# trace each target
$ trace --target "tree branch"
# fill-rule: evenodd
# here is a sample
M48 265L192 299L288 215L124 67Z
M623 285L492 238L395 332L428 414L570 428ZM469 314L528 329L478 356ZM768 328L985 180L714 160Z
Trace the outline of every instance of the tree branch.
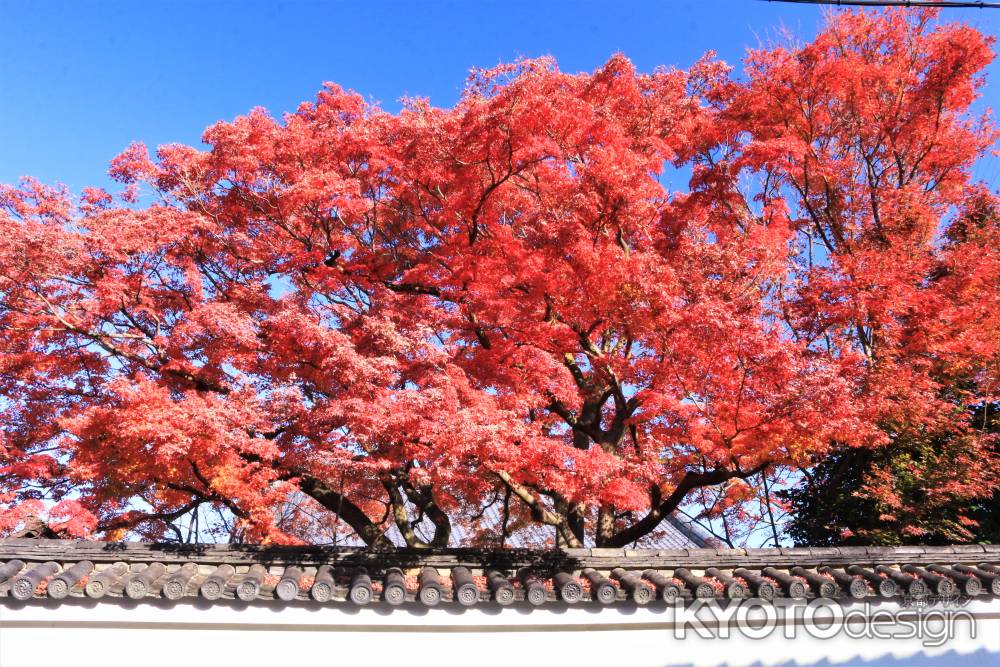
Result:
M718 484L733 478L745 479L759 473L767 467L768 463L763 463L748 472L721 468L706 472L687 472L680 482L666 498L656 502L659 490L655 490L653 507L642 519L618 532L609 540L607 546L616 547L624 547L653 531L670 513L676 509L691 490L703 486Z
M383 529L368 516L365 512L339 492L335 491L317 478L310 476L303 476L299 482L300 490L314 499L329 511L336 513L345 521L370 548L381 550L391 550L395 548L385 535Z

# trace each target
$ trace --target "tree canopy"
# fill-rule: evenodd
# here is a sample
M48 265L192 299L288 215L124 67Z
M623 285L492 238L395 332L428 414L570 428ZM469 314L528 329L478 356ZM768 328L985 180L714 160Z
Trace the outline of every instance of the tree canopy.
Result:
M1000 488L958 490L970 458L984 455L976 440L985 434L992 439L994 450L984 452L989 457L996 457L996 434L1000 425L1000 407L994 402L983 404L970 412L971 428L977 437L959 434L950 429L940 431L913 429L893 434L890 444L876 448L847 448L837 451L810 468L800 484L777 492L789 508L788 535L796 544L820 545L867 544L945 544L970 541L990 543L1000 543Z
M410 547L445 546L457 524L483 537L533 524L549 526L561 545L627 546L651 533L693 490L709 487L738 499L750 479L778 470L810 468L837 450L884 447L897 431L924 429L954 434L963 444L942 492L964 498L993 493L1000 467L991 436L970 425L968 410L996 397L1000 345L1000 224L997 197L969 175L998 137L988 117L972 113L993 41L966 25L938 23L933 11L833 14L811 43L749 51L741 76L710 54L689 68L640 73L621 55L591 74L565 74L548 58L474 71L458 104L445 110L415 98L394 114L332 84L279 121L260 108L204 132L205 147L132 145L110 164L122 192L87 189L79 196L30 180L0 190L0 496L3 531L38 513L64 533L161 538L201 504L224 509L244 539L283 542L316 539L317 522L352 531L372 547L385 547L393 525ZM481 525L482 506L504 501L504 527ZM867 491L892 499L893 488L872 482ZM432 536L415 532L416 521L430 522Z

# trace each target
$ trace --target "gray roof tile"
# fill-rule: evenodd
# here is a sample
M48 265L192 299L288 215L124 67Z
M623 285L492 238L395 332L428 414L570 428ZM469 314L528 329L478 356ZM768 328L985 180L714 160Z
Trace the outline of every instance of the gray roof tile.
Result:
M0 598L49 597L55 602L68 598L92 597L100 600L162 598L174 600L199 597L206 601L233 599L268 601L278 605L294 600L312 600L313 604L463 604L543 604L560 600L560 604L590 603L591 590L606 604L627 601L642 604L681 597L771 595L835 597L857 599L889 595L923 595L942 590L942 582L957 595L986 596L1000 594L1000 556L995 550L968 546L932 547L745 549L693 548L648 550L615 548L478 550L474 549L406 550L378 553L354 547L192 545L8 539L0 541Z

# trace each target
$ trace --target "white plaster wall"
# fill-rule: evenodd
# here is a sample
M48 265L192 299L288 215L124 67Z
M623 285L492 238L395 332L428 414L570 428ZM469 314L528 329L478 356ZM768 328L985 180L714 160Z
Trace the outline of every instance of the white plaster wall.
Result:
M965 608L974 614L975 634L964 619L954 623L958 636L938 647L926 647L920 639L852 639L842 632L826 641L811 636L801 625L791 624L795 637L788 640L780 623L766 639L751 639L734 630L730 638L699 638L688 623L686 638L675 638L676 610L665 606L600 608L588 605L500 609L491 605L464 610L449 606L430 609L409 606L393 610L377 607L358 609L342 603L322 607L306 604L183 603L67 600L60 604L43 600L20 603L0 599L0 667L52 665L96 666L173 665L253 666L264 665L405 665L409 666L540 665L547 667L605 665L824 665L843 664L870 667L921 666L1000 667L1000 600L977 602ZM892 603L883 609L898 610Z

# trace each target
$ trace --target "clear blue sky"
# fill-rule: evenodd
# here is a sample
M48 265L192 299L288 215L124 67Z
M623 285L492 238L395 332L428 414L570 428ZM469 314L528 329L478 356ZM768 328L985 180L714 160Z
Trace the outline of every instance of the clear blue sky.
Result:
M131 141L198 143L203 128L219 119L230 119L259 104L277 115L312 97L324 81L333 81L397 110L401 95L427 96L434 105L447 106L457 99L469 69L525 56L554 55L564 71L592 70L620 50L645 71L662 64L686 67L710 48L734 64L748 46L756 46L782 24L804 38L810 37L821 19L821 8L746 0L655 0L648 2L445 1L379 2L242 1L22 2L0 1L0 182L12 182L26 173L47 182L63 182L76 191L85 185L105 185L107 162ZM999 10L947 10L945 18L965 20L994 35L1000 27ZM994 64L986 103L1000 109L1000 67ZM992 165L981 174L990 181Z

